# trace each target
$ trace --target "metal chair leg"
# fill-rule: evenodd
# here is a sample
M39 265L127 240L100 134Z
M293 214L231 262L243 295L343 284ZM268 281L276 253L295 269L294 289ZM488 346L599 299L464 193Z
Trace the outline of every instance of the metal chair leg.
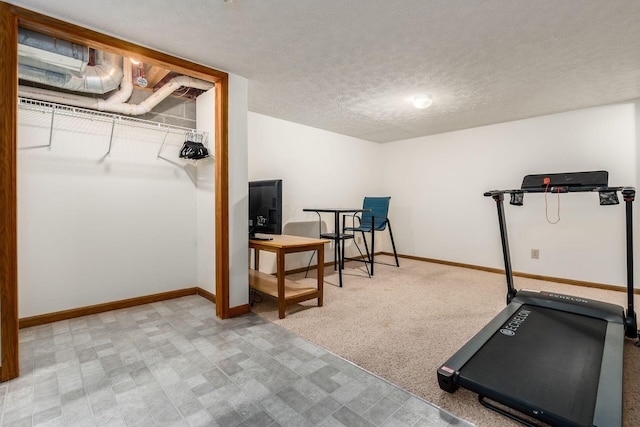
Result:
M367 239L364 234L364 231L362 231L362 240L364 240L364 247L367 252L367 262L372 265L371 266L371 270L367 272L369 272L369 276L373 276L373 251L369 251L369 245L367 245ZM373 244L374 240L373 239L373 227L371 230L371 236L372 238L371 243Z
M369 277L371 277L371 273L370 272L367 264L370 262L369 259L369 255L367 251L367 257L366 259L359 246L355 240L355 237L353 240L356 247L365 265L366 270ZM364 243L365 241L365 247L366 245L366 239L364 238L364 234L362 231Z
M396 263L396 266L399 267L399 263L395 245L391 227L390 223L387 219L387 224L389 228L390 237L394 254L395 259Z
M361 231L363 241L364 241L367 258L367 262L371 263L371 257L369 252L367 243L365 233L364 231Z
M372 249L371 250L371 255L370 260L371 258L371 275L374 275L375 254L375 216L372 216L371 241L372 239L371 245Z
M307 278L308 270L309 272L311 261L312 263L313 258L316 253L316 252L314 249L311 256L306 269L305 276L303 277Z
M372 260L368 246L366 236L364 235L364 231L360 233L362 233L363 239L365 245L365 249L367 254L367 262L371 264L372 268L373 266Z

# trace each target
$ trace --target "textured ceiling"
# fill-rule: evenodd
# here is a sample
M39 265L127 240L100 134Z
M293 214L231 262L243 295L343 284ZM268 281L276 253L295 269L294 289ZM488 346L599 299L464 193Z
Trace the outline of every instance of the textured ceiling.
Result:
M249 82L249 107L251 111L376 142L387 142L640 98L640 0L632 0L310 0L238 0L140 1L24 0L11 3L208 66L246 77ZM435 102L429 109L417 110L410 103L413 94L429 93Z

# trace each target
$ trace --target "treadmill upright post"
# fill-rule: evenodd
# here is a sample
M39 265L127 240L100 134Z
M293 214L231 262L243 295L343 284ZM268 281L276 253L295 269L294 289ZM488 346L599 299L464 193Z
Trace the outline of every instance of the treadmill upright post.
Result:
M517 292L515 289L513 282L513 273L511 263L509 246L507 232L504 210L504 193L500 192L501 193L493 193L492 196L496 203L499 223L505 268L505 272L507 283L507 294L506 299L508 305Z
M638 338L636 315L634 309L634 274L633 251L633 237L632 214L632 203L635 198L635 190L631 188L622 188L622 194L625 202L626 210L626 241L627 263L627 289L628 305L625 320L625 334L627 338Z

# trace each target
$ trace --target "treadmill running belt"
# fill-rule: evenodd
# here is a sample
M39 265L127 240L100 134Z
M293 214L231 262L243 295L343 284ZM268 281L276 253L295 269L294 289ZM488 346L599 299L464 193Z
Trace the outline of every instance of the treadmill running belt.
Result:
M563 423L582 425L592 425L607 321L536 306L523 305L505 326L496 332L478 352L460 370L460 385L486 397L531 415L533 411L539 411L540 419L559 420Z

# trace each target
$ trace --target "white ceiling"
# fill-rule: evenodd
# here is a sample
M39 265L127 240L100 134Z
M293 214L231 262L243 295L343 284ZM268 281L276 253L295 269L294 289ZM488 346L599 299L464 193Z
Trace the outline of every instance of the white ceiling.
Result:
M161 51L244 77L249 80L249 109L255 112L376 142L387 142L640 98L640 0L232 0L144 1L110 0L91 1L81 0L10 0L8 2ZM415 110L409 101L417 93L429 93L435 102L429 109Z

